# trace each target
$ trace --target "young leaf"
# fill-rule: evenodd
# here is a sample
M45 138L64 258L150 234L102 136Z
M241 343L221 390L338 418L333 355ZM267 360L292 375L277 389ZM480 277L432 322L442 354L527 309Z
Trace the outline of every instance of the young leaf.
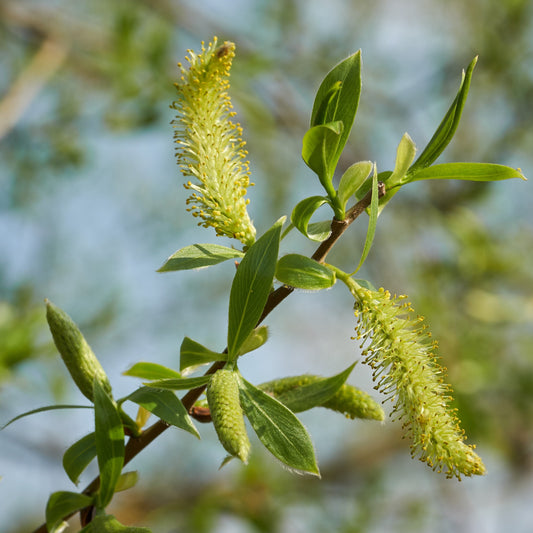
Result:
M295 415L281 403L242 378L241 379L240 396L243 409L259 439L268 450L277 458L291 468L319 476L319 472L311 439L305 428Z
M329 197L333 199L336 195L332 185L332 179L335 169L337 161L335 159L336 148L339 142L343 127L343 123L339 121L311 127L304 136L302 146L302 157L304 161L318 176L321 183L327 192Z
M413 173L432 164L440 155L452 139L459 124L461 116L467 97L469 90L474 68L477 62L477 55L472 61L467 69L466 74L463 72L461 84L458 92L448 111L426 147L413 165L409 171Z
M404 183L404 178L409 169L409 168L413 161L416 154L416 145L409 135L405 133L399 143L396 156L395 167L392 173L385 182L388 189Z
M228 361L234 361L237 357L241 347L257 324L265 305L273 282L278 254L281 228L285 218L281 218L266 233L251 246L240 263L233 281L230 294L228 328Z
M139 478L139 475L137 471L129 471L122 474L121 475L115 489L115 492L122 492L127 490L135 486Z
M342 372L329 378L322 378L310 383L299 386L296 382L290 390L288 390L279 395L275 395L276 399L282 403L294 413L305 411L323 404L333 396L340 389L347 379L355 366L354 362L352 365ZM266 392L273 392L272 387L276 380L272 382L266 383L259 386L260 389Z
M343 127L331 163L335 167L347 141L356 115L361 89L361 52L358 51L338 64L326 75L317 92L314 103L310 123L311 127L341 120Z
M526 179L523 175L520 169L514 169L510 167L496 164L480 163L445 163L422 169L414 173L409 176L411 181L415 181L431 179L451 179L475 181L496 181L514 178Z
M179 271L181 270L196 269L213 265L238 257L242 257L243 253L234 249L215 244L194 244L183 248L172 254L158 271L159 272Z
M174 370L159 364L148 362L140 362L135 364L129 369L123 373L123 375L150 380L172 378L181 378L180 373Z
M121 418L116 405L112 398L107 394L96 379L94 385L95 419L95 439L100 478L100 486L97 497L98 507L105 508L111 500L124 463L124 431Z
M92 460L96 457L96 452L95 433L94 432L85 436L76 442L67 449L63 456L63 467L69 478L73 483L77 485L79 481L79 477Z
M41 412L63 409L86 408L92 409L93 407L92 405L88 406L78 405L63 404L57 405L46 406L28 411L19 415L18 415L10 420L0 428L1 431L11 424L16 421L27 416Z
M330 203L328 197L316 196L312 196L300 201L294 208L291 215L291 223L304 235L310 239L319 242L323 241L328 237L330 232L329 227L332 223L328 221L328 229L326 235L323 230L317 231L310 231L309 222L312 216L317 209L323 205Z
M276 269L276 278L283 283L296 288L311 290L318 290L332 287L336 280L335 275L331 270L312 259L302 255L296 254L289 254L282 257L278 262Z
M77 511L93 504L93 498L83 494L65 491L59 491L51 494L48 500L46 508L46 525L49 533L53 533L59 525L63 522L63 518Z
M372 170L373 164L369 161L361 161L350 166L344 173L340 181L337 193L338 200L343 209L345 209L347 202L352 195L354 195L361 186Z
M82 529L81 529L79 533L153 533L150 529L142 527L137 527L125 526L118 521L113 515L98 515L86 526Z
M367 232L364 247L361 258L357 267L351 275L352 275L360 269L367 257L373 242L377 223L379 206L378 183L378 177L375 166L372 182L372 194Z
M394 171L386 178L385 183L386 193L379 201L379 206L378 215L390 200L399 190L402 185L410 181L409 167L414 159L416 152L416 146L409 135L405 132L398 146Z
M215 361L223 361L227 360L227 354L212 351L188 337L184 337L180 349L180 371L192 366L195 366Z
M245 341L242 345L239 351L239 356L248 353L257 349L263 345L268 339L268 326L259 326L253 330Z
M197 388L205 385L209 382L211 375L206 375L208 376L203 376L187 378L175 379L166 379L158 380L148 383L149 386L154 388L176 390L187 390Z
M174 393L167 389L160 389L152 387L141 387L128 396L127 399L141 406L169 424L185 430L199 438L200 436L181 401L176 397Z

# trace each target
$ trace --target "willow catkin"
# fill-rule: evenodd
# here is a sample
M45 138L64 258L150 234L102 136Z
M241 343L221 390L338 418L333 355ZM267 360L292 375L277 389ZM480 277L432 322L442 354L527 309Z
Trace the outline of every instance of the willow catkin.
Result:
M212 377L207 387L206 394L212 420L220 442L229 454L238 458L247 464L250 448L250 442L245 427L243 411L240 402L238 376L234 371L222 369L217 371Z

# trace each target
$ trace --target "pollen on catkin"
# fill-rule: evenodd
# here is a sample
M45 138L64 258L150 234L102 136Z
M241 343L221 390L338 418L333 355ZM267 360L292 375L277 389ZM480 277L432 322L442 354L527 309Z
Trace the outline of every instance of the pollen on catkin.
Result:
M180 80L175 84L179 98L170 106L178 112L172 123L175 129L174 135L178 164L186 180L185 187L193 192L187 200L188 209L194 216L202 219L199 225L213 227L218 235L238 239L247 247L254 243L256 231L247 211L248 200L244 198L251 180L241 125L230 120L235 114L228 94L230 69L235 52L235 45L229 41L217 47L217 37L207 47L202 43L201 53L197 54L189 49L187 58L189 69L178 63L181 73Z
M425 462L436 471L444 472L449 478L485 474L485 468L481 459L474 451L474 447L465 443L465 436L453 409L449 405L451 398L451 387L444 382L444 370L439 364L435 355L436 344L432 339L421 317L414 318L410 315L413 311L405 296L391 296L389 291L382 289L377 291L364 288L353 282L348 286L356 299L355 314L358 319L357 337L360 341L364 360L372 369L376 388L394 403L392 415L403 421L403 426L412 440L411 453Z

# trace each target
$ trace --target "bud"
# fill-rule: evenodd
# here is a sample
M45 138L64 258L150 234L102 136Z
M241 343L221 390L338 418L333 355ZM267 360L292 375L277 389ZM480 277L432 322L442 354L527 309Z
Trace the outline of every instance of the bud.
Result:
M228 453L247 463L250 447L250 442L245 428L244 417L239 397L239 390L238 375L233 371L222 369L213 374L206 391L207 400L211 411L211 417L220 442Z
M106 374L78 327L66 313L46 299L45 301L47 309L46 316L55 344L64 362L74 381L80 390L89 400L93 402L93 383L96 378L106 392L111 393L111 387Z

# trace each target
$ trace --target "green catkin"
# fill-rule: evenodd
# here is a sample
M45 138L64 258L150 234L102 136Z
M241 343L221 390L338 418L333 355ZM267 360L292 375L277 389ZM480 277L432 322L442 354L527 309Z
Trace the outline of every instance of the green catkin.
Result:
M351 385L344 383L333 396L319 406L344 414L348 418L353 419L358 418L363 419L383 421L385 417L383 409L370 395ZM312 384L320 381L323 377L315 375L301 375L278 379L259 385L260 389L271 394L283 404L285 398L300 387Z
M96 378L106 393L111 393L111 386L104 370L76 324L67 314L48 300L45 300L46 306L46 317L56 346L68 370L79 389L89 400L93 402L93 383Z
M238 375L234 371L222 369L214 373L206 389L207 400L211 413L211 417L220 442L229 454L238 458L247 463L251 445L245 427L243 411L240 403Z
M460 480L461 476L481 475L485 473L485 468L481 459L474 451L475 446L467 445L455 411L449 404L451 400L451 387L444 382L444 369L440 366L434 353L436 345L423 322L423 317L411 317L412 310L405 296L395 297L384 289L370 290L360 286L352 279L345 280L356 300L355 314L358 319L357 338L361 340L363 360L373 369L373 377L376 382L376 388L394 403L392 415L396 414L404 422L403 426L412 441L411 452L438 472L444 471L448 477L456 477Z

